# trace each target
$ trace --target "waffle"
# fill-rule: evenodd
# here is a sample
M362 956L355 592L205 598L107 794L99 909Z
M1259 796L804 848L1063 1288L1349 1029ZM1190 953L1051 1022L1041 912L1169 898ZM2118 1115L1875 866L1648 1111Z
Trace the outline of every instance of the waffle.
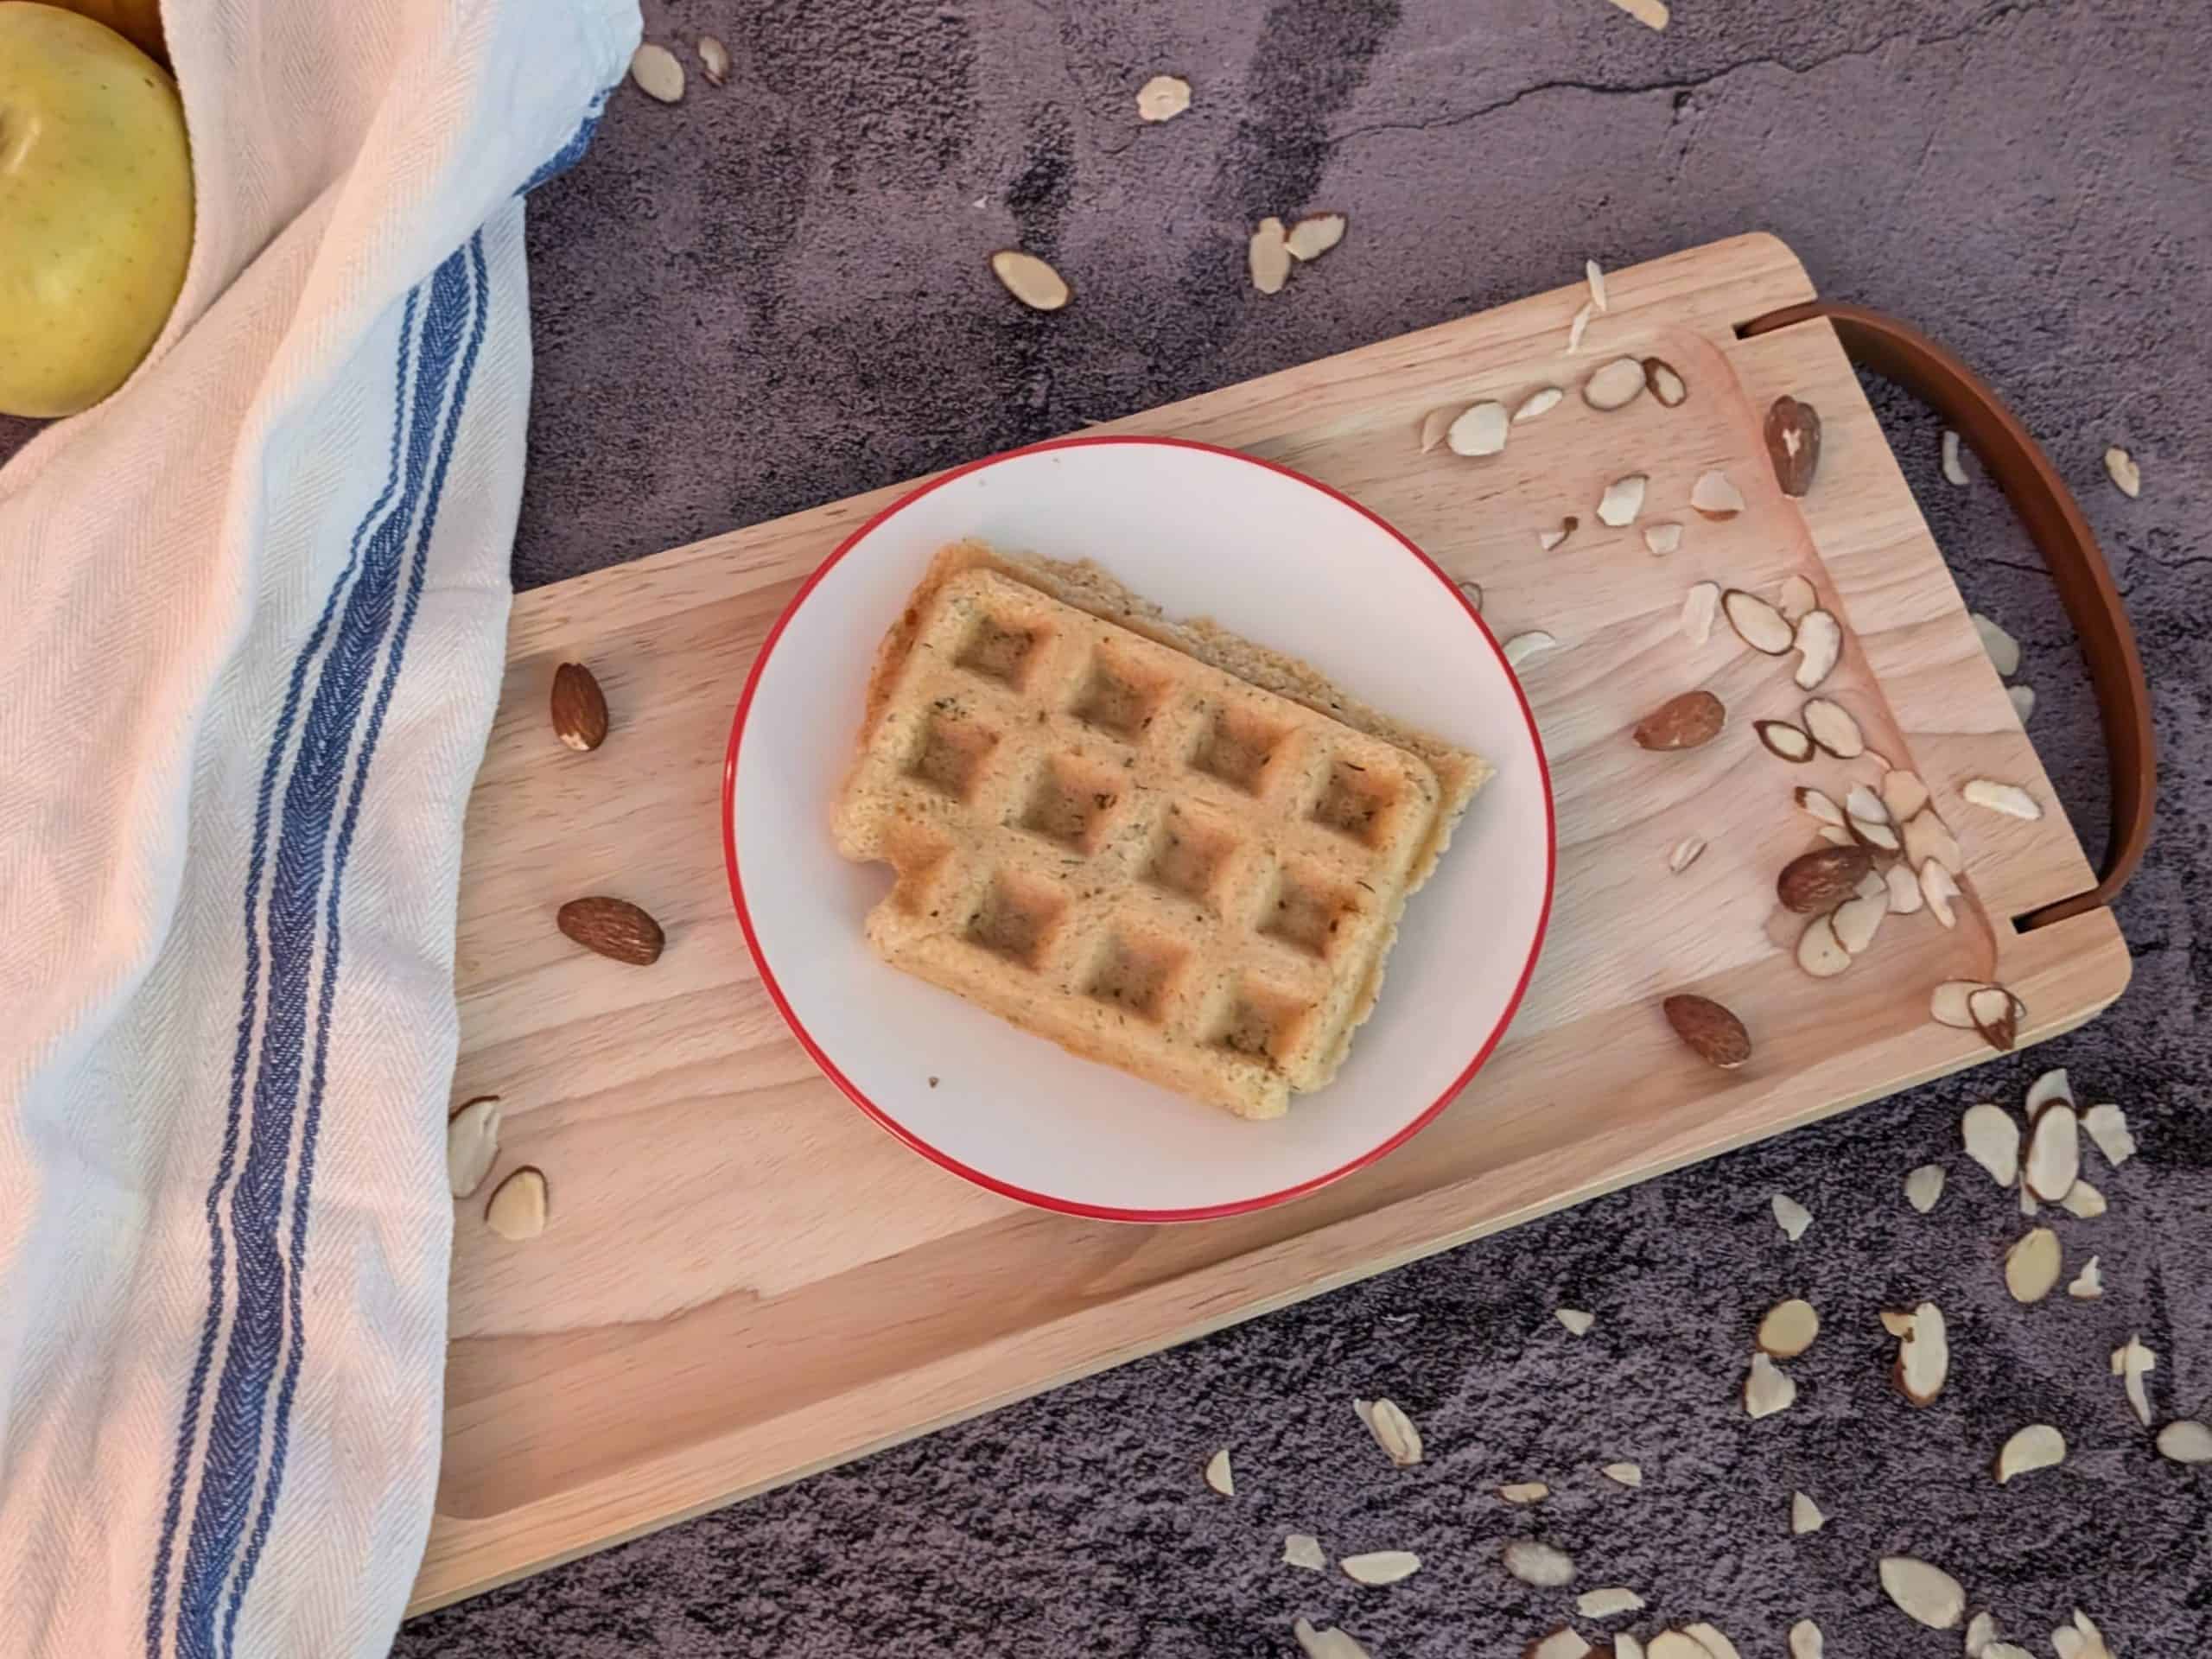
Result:
M1309 670L1213 630L1188 638L1091 567L1020 563L968 543L943 554L886 643L871 683L861 747L835 813L836 842L845 857L891 863L897 880L867 921L871 944L889 962L1079 1053L1251 1118L1270 1117L1333 1077L1373 1002L1407 894L1427 873L1486 766L1427 738L1433 759L1363 726L1395 731L1377 716L1347 724L1343 699Z

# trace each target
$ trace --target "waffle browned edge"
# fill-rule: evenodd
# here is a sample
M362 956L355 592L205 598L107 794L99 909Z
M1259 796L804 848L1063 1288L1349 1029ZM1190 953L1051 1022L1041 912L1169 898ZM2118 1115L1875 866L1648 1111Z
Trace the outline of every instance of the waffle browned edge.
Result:
M1437 777L1441 797L1428 840L1416 853L1400 896L1397 913L1432 872L1472 798L1495 771L1484 758L1391 718L1349 694L1311 664L1235 634L1207 617L1177 622L1154 603L1132 592L1093 561L1065 562L1007 555L980 541L968 538L940 550L880 645L871 670L854 765L860 765L936 591L948 579L974 569L992 571L1338 721L1419 756ZM1354 1034L1373 1010L1395 938L1395 917L1338 1043L1329 1077L1348 1054Z

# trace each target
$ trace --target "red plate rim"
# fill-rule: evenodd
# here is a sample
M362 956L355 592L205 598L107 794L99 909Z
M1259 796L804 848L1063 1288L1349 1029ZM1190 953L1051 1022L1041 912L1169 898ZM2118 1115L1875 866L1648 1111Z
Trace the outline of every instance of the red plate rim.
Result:
M1160 1224L1207 1220L1257 1211L1316 1191L1386 1156L1430 1123L1479 1071L1503 1037L1524 995L1544 940L1555 890L1557 853L1555 804L1545 750L1526 696L1487 625L1460 588L1412 540L1370 508L1332 487L1279 463L1216 445L1190 439L1137 435L1090 435L1055 439L977 459L930 479L880 511L851 532L804 581L770 630L750 670L735 709L726 754L722 791L723 849L732 900L742 933L764 987L782 1019L823 1074L877 1125L930 1161L988 1191L1046 1211L1118 1223ZM1219 1205L1169 1211L1135 1210L1081 1203L1031 1191L993 1177L954 1158L913 1132L857 1087L820 1046L789 1001L766 958L746 900L734 839L734 782L743 733L762 672L791 620L820 582L861 540L893 515L943 486L985 467L1044 452L1112 445L1148 445L1197 450L1255 466L1304 484L1355 512L1383 531L1430 572L1467 613L1503 665L1521 709L1537 762L1545 812L1545 887L1528 958L1497 1022L1458 1076L1429 1106L1383 1142L1333 1170L1272 1193Z

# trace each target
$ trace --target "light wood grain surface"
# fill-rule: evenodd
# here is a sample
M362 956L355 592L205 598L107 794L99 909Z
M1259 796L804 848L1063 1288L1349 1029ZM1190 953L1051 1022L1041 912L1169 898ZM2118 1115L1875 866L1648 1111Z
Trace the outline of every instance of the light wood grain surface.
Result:
M1033 1212L963 1184L892 1141L821 1080L766 1001L731 914L719 844L721 755L745 670L802 577L899 490L884 490L519 597L503 699L468 817L457 960L463 1044L454 1097L497 1091L508 1107L501 1167L535 1163L550 1177L552 1222L539 1239L510 1244L482 1226L481 1196L456 1211L445 1449L437 1515L413 1605L424 1609L1091 1371L1981 1060L1980 1039L1928 1022L1928 992L1947 976L1999 977L2027 1001L2024 1042L2078 1025L2120 993L2130 960L2108 912L2019 935L2009 918L2092 884L2091 873L1833 334L1819 322L1746 342L1734 326L1813 291L1785 246L1752 235L1618 272L1577 358L1563 353L1580 285L1120 422L1109 429L1201 437L1287 464L1351 493L1483 589L1494 632L1545 627L1562 645L1522 670L1553 769L1560 823L1559 887L1547 947L1522 1013L1488 1066L1433 1126L1382 1163L1304 1200L1242 1219L1143 1229ZM1838 981L1811 982L1789 963L1796 926L1775 904L1774 873L1813 839L1789 791L1812 781L1840 796L1853 771L1834 760L1789 768L1756 746L1748 722L1797 709L1786 666L1744 651L1725 627L1693 649L1675 626L1683 589L1702 578L1770 593L1793 571L1811 578L1851 641L1830 684L1886 757L1920 770L1967 849L1968 901L1951 933L1924 915L1890 920L1870 957ZM1597 415L1571 399L1485 462L1417 451L1420 418L1439 404L1567 385L1619 353L1665 356L1692 385L1688 404ZM592 891L633 899L668 928L667 955L644 971L581 953L552 926L559 903ZM1739 1010L1758 1047L1742 1071L1712 1072L1674 1043L1654 1003L1674 988L1700 988ZM1779 494L1759 442L1762 412L1784 391L1815 405L1826 427L1821 477L1802 503ZM1687 755L1645 754L1625 734L1659 701L1702 683L1730 706L1725 739ZM613 734L593 754L561 748L544 713L556 664L592 664L613 704ZM1592 512L1607 480L1634 471L1652 480L1643 519L1683 522L1683 548L1663 560ZM1750 499L1741 518L1712 524L1687 510L1690 483L1705 467L1723 466ZM1970 807L1957 791L1975 775L2023 784L2046 808L2035 823ZM1692 833L1711 847L1686 874L1667 874L1667 850ZM1583 529L1549 555L1535 531L1571 512Z

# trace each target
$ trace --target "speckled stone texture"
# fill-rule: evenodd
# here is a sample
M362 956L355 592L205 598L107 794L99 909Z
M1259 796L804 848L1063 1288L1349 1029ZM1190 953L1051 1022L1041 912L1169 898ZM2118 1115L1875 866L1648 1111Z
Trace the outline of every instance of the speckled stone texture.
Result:
M1783 234L1827 292L1898 312L1961 350L2011 399L2082 494L2134 614L2159 712L2164 805L2150 861L2119 907L2137 963L2130 994L2088 1030L2038 1050L1406 1268L411 1623L395 1653L572 1659L590 1656L1292 1656L1294 1617L1345 1624L1380 1659L1505 1657L1573 1611L1567 1593L1521 1586L1498 1567L1504 1539L1538 1535L1575 1554L1579 1586L1634 1586L1652 1611L1585 1631L1712 1618L1757 1659L1811 1616L1840 1659L1957 1654L1960 1638L1910 1624L1880 1597L1873 1562L1895 1550L1943 1563L2031 1650L2078 1602L2128 1659L2179 1659L2212 1640L2212 1472L2161 1463L2126 1408L2106 1356L2133 1330L2161 1355L2150 1388L2160 1417L2212 1413L2212 1033L2209 1027L2212 461L2212 33L2199 0L1988 4L1977 0L1679 0L1674 29L1654 35L1598 0L760 0L647 1L648 37L729 42L732 82L664 109L623 88L585 162L533 198L530 230L538 360L517 581L550 581L1447 319L1572 279L1586 253L1618 266L1752 227ZM2018 1213L1957 1148L1958 1113L2056 1063L2133 1115L2144 1154L2117 1173L2088 1155L2112 1213L2061 1224L2070 1274L2094 1250L2109 1288L2102 1302L2015 1307L1997 1272ZM2017 632L2041 704L2031 728L2094 853L2104 814L2096 726L2062 610L1996 491L1941 482L1934 422L1882 387L1876 405L1968 597ZM1789 1413L1752 1425L1735 1401L1758 1313L1797 1293L1827 1320ZM1916 1412L1889 1394L1878 1306L1927 1294L1949 1311L1956 1363L1944 1398ZM1344 245L1271 300L1243 280L1243 232L1261 213L1347 211ZM1423 1572L1387 1590L1278 1564L1287 1530L1317 1532L1330 1553L1412 1548ZM983 257L1013 241L1053 257L1078 293L1065 315L1029 317L996 289ZM2067 1433L2069 1464L1999 1490L1986 1468L2005 1434L2039 1419ZM1352 1396L1401 1401L1425 1430L1429 1461L1392 1470L1353 1417ZM1135 88L1163 69L1193 81L1193 109L1164 128L1134 120ZM1945 1163L1950 1187L1926 1218L1904 1203L1908 1169ZM2142 461L2144 499L2115 493L2097 458L2114 441ZM1206 1492L1199 1465L1217 1446L1234 1448L1237 1497ZM1810 1492L1833 1518L1817 1535L1789 1535L1789 1491ZM1767 1213L1781 1190L1817 1217L1793 1247ZM1533 1510L1503 1505L1493 1488L1529 1478L1555 1489ZM1637 1492L1596 1474L1614 1458L1644 1465ZM1550 1317L1564 1303L1599 1315L1579 1341Z

